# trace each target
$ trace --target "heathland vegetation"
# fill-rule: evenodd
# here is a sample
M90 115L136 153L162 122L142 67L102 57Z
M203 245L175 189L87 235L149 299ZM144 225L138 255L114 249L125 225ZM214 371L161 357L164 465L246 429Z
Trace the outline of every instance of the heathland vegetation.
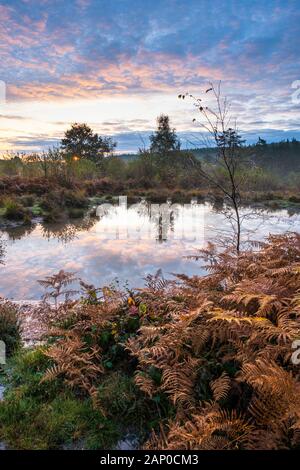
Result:
M60 147L41 154L17 156L0 161L1 221L15 221L30 224L33 217L43 217L49 221L64 217L78 217L96 201L106 201L124 193L133 199L144 197L165 201L166 196L178 201L195 196L200 198L213 197L228 208L234 230L233 243L224 249L211 243L193 256L208 270L205 276L178 275L172 280L165 280L160 273L147 277L142 289L119 288L113 285L99 287L90 285L64 270L39 281L45 289L44 301L32 312L43 326L44 335L40 344L24 348L21 343L22 333L20 307L3 299L0 303L0 337L7 345L8 360L0 376L1 382L7 384L4 400L0 401L0 439L11 449L116 448L118 442L133 436L134 446L150 449L300 449L299 361L297 347L300 334L300 235L293 232L269 237L264 242L251 244L247 251L241 243L240 207L244 202L268 203L276 207L299 204L300 163L299 156L300 143L294 140L271 145L259 138L256 145L246 146L236 129L226 126L225 111L218 89L210 88L205 91L215 93L217 111L206 107L201 100L189 95L180 95L181 99L193 99L212 146L192 151L181 150L178 138L166 115L159 116L157 130L151 137L149 150L142 150L131 160L114 154L115 143L111 139L98 136L86 124L75 124L66 133Z
M129 159L113 152L117 144L111 139L100 137L85 124L74 124L65 134L60 146L38 154L4 155L0 161L0 218L2 225L11 221L17 221L29 224L34 217L42 217L47 221L55 221L62 218L82 216L88 206L93 204L93 198L108 200L121 194L127 194L129 200L136 201L143 197L156 201L164 201L169 197L176 202L190 200L191 196L202 198L214 196L220 201L227 197L222 188L228 180L228 170L219 156L220 147L231 147L240 157L233 160L238 163L236 175L240 177L239 190L244 202L261 203L276 208L300 203L299 191L300 181L300 142L295 140L269 144L260 138L255 145L245 145L236 131L232 130L225 136L226 142L212 138L210 142L211 147L181 151L179 140L174 129L170 127L169 118L163 115L158 118L158 130L151 136L149 149L142 149Z

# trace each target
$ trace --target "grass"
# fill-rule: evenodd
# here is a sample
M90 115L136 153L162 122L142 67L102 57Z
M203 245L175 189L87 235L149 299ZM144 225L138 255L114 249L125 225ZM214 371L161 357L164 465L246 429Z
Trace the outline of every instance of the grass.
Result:
M28 211L22 205L18 200L11 198L6 198L4 201L4 217L10 220L15 220L30 221L30 215Z
M6 379L8 386L5 395L5 400L0 403L0 438L5 441L9 448L16 449L54 449L84 440L86 448L110 448L121 435L117 426L109 419L104 416L100 411L95 409L90 398L77 395L70 390L66 389L60 380L56 380L50 383L40 383L41 378L49 364L49 360L43 353L43 348L39 347L35 350L21 351L10 361L5 369Z
M129 431L143 439L149 434L153 426L158 426L157 403L146 398L138 389L134 383L133 377L120 370L109 372L98 386L98 395L100 408L95 408L90 397L67 388L61 380L57 379L51 382L41 382L42 377L51 362L44 353L46 347L40 347L29 350L20 350L13 358L9 360L4 372L3 379L7 384L4 401L0 402L0 437L10 449L57 449L66 448L107 449L115 447L118 440L124 438Z
M79 400L70 393L61 393L50 401L39 402L31 396L19 397L17 389L7 397L4 403L0 405L0 417L1 421L0 434L10 448L17 449L55 449L74 444L80 440L84 440L84 447L95 449L109 448L116 442L120 435L113 422L107 419L98 411L94 409L90 399Z

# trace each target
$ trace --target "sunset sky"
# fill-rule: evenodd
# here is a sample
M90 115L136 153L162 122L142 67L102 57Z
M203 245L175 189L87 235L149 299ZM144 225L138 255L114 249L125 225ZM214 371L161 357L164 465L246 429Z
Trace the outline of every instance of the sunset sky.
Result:
M182 140L182 147L190 146L190 141L196 144L200 128L191 122L195 114L191 103L176 99L179 93L189 91L199 96L209 81L222 80L223 91L232 101L231 112L249 143L261 136L271 141L294 137L300 139L300 104L292 100L292 83L300 78L300 0L234 0L151 0L50 0L0 0L0 80L6 83L6 102L0 101L0 150L41 150L58 143L64 132L72 122L86 122L100 134L114 136L118 143L117 151L134 151L141 147L154 127L156 117L161 113L169 114Z

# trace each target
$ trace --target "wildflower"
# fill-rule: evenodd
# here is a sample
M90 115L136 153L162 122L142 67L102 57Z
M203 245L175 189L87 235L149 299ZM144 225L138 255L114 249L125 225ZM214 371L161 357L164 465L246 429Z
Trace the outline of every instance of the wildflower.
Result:
M129 313L132 315L137 315L139 311L137 307L134 305L132 305L129 310Z
M127 300L127 302L129 306L133 305L134 307L135 303L135 299L134 301L133 297L129 296Z

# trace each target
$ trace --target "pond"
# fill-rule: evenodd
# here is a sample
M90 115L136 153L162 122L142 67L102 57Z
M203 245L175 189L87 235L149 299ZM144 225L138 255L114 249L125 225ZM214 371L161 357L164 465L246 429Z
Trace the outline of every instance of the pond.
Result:
M5 243L4 265L0 265L0 295L15 300L39 300L44 291L37 281L62 269L75 273L86 282L99 286L107 285L118 279L120 286L141 287L147 274L155 274L159 268L167 279L174 273L184 273L190 275L202 274L201 262L186 258L208 243L218 238L229 240L232 236L230 221L222 208L208 203L172 204L168 202L160 206L144 201L132 206L128 205L125 197L121 197L119 203L114 205L106 204L98 207L95 216L87 215L83 218L66 223L49 224L38 222L30 226L15 227L3 230L1 236ZM253 239L262 239L270 233L281 233L287 231L300 231L300 214L281 210L270 211L249 207L241 210L244 218L243 231L244 240Z

